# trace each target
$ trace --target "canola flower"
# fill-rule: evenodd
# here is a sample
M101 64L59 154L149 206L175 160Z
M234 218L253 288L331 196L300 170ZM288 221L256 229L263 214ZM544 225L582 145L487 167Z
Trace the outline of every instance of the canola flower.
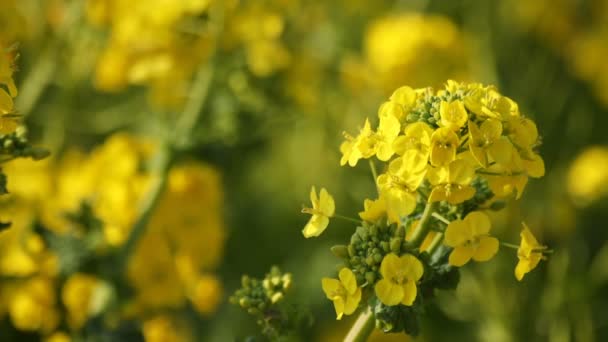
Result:
M148 229L129 258L123 274L114 274L113 254L123 246L136 217L137 207L153 176L147 170L151 155L156 148L154 142L124 134L116 134L87 154L77 151L69 151L59 160L35 163L25 160L13 161L5 167L9 177L10 205L2 208L1 217L20 212L19 218L14 216L14 227L0 237L0 275L13 279L0 281L0 301L17 329L36 332L48 337L60 327L69 327L69 334L77 333L92 317L105 314L109 303L115 300L117 294L113 284L122 283L132 289L132 295L122 299L116 314L125 319L146 320L145 312L177 309L190 305L204 317L216 311L223 295L223 285L215 271L222 257L225 234L222 216L223 194L219 172L210 166L194 161L178 163L169 170L166 190L159 200L159 206L151 218ZM92 262L99 263L100 273L91 273L85 266ZM28 226L39 221L40 229L32 231Z
M375 321L375 326L384 332L404 332L411 335L418 335L420 315L435 291L456 288L459 277L458 269L471 261L486 262L496 256L500 245L516 249L519 262L514 270L517 281L536 267L550 250L538 243L527 227L521 232L522 244L518 246L501 241L490 234L491 222L485 210L499 210L501 201L520 198L530 177L539 178L545 174L544 162L536 151L540 143L538 129L532 120L521 113L517 104L494 87L475 83L460 83L449 80L442 89L402 87L393 92L388 101L380 105L376 119L367 118L358 135L354 136L345 133L345 140L340 147L342 166L356 167L362 159L369 159L378 194L376 199L364 199L364 210L359 213L360 221L348 244L333 246L330 251L344 262L337 279L323 278L322 287L328 298L333 302L338 320L361 309L361 314L347 338L362 339L369 335L368 322ZM324 231L330 218L345 218L335 214L334 199L327 195L324 209L313 188L311 198L314 208L304 212L315 214L306 226L305 231L314 226L315 237ZM378 175L376 170L378 161L383 164Z
M329 218L333 216L335 212L335 203L333 198L324 187L321 190L318 197L315 187L312 187L310 195L310 199L312 203L312 208L305 208L301 211L304 213L312 214L312 216L302 232L305 238L315 237L320 235L327 227L329 223Z

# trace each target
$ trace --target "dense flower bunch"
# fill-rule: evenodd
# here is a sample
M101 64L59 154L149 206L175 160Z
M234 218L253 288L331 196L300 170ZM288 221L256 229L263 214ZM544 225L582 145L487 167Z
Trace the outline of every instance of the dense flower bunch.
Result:
M0 283L0 314L8 314L13 325L19 330L34 331L46 336L59 329L68 330L75 334L87 327L90 319L111 311L112 316L145 321L143 334L153 336L174 320L169 312L190 305L202 315L208 315L216 310L222 295L222 285L214 272L221 258L225 237L221 212L223 199L220 177L215 169L197 162L179 163L169 171L166 189L144 233L122 270L117 258L124 247L138 213L138 207L154 176L148 170L156 144L124 134L117 134L87 155L77 151L68 151L61 160L35 163L25 160L8 163L7 172L11 180L9 187L11 194L3 203L1 218L10 217L15 225L0 237L0 273L4 279ZM153 311L153 317L146 314Z
M356 311L363 299L369 299L376 325L386 332L404 331L410 334L418 333L417 321L424 305L433 295L435 289L454 288L458 282L458 268L472 261L481 262L490 260L498 251L500 243L491 233L491 220L485 211L502 209L505 199L521 197L529 177L544 176L544 162L535 150L540 142L535 122L520 113L516 103L498 92L495 87L449 81L442 90L435 91L431 88L415 89L404 87L398 88L378 110L378 126L374 130L368 118L357 136L346 135L346 141L341 145L342 165L356 166L360 160L375 157L385 165L376 179L378 198L364 200L364 210L359 214L362 221L347 245L334 246L331 251L345 262L338 279L325 278L322 282L323 289L329 299L333 301L338 319ZM524 223L520 246L502 243L506 247L516 248L519 261L514 270L517 280L536 267L549 251L539 243ZM306 237L318 236L326 229L330 217L343 217L335 213L334 199L323 188L318 198L314 187L311 196L313 207L303 211L313 215L303 232ZM375 162L369 161L375 176Z
M206 31L203 16L207 15L211 2L206 0L198 1L190 1L180 0L169 3L161 0L149 1L134 1L92 0L87 2L87 17L91 23L103 27L107 26L110 30L108 42L97 64L95 76L95 85L102 90L115 91L120 90L131 84L150 85L152 98L160 104L178 104L182 102L188 91L191 77L200 64L208 58L214 37Z

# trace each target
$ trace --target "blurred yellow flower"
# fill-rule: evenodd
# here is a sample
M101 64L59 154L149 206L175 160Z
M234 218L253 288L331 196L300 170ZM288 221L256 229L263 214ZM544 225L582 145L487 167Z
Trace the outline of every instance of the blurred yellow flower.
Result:
M424 270L422 263L417 258L410 254L405 254L400 257L393 253L390 253L383 258L380 268L380 272L383 278L376 283L375 288L375 292L379 300L384 304L390 306L401 304L411 306L416 298L417 294L417 281L422 277Z
M538 242L525 223L522 222L523 228L520 234L521 238L521 242L517 254L519 261L515 269L515 276L519 282L522 280L525 274L529 272L535 268L541 260L547 258L543 255L543 251L547 249L547 247L540 244Z
M94 313L94 297L96 290L100 285L100 281L96 277L81 273L74 273L68 278L63 286L61 294L62 301L67 311L68 317L68 323L72 329L76 330L80 329L90 316L91 317Z
M55 332L44 340L44 342L71 342L72 340L70 336L64 332L58 331L59 332Z
M608 147L604 146L593 146L586 149L579 154L572 163L568 172L567 184L569 194L578 205L587 205L604 196L608 193Z
M445 244L453 248L449 258L450 265L460 267L468 263L471 258L476 261L482 262L490 259L497 253L499 246L499 240L489 235L491 224L490 220L487 215L482 212L477 211L469 213L463 220L454 220L447 226L445 234Z
M142 328L145 342L184 342L191 341L192 339L191 333L184 324L181 324L171 317L167 315L158 315L144 321Z
M26 281L9 296L9 304L8 309L11 320L15 327L21 330L30 331L39 331L43 333L51 333L59 323L60 318L57 310L55 306L56 302L55 290L52 279L45 277L34 277Z
M310 197L312 204L312 208L304 208L302 212L312 215L302 232L305 238L316 237L320 235L327 227L329 223L329 218L333 216L335 212L335 203L333 197L329 194L325 188L321 188L320 195L318 198L314 185L311 190Z
M356 310L361 299L361 289L357 285L356 278L353 272L347 268L342 268L340 271L338 276L339 280L330 278L322 278L322 287L328 299L333 301L338 321L340 320L344 314L349 315L353 313Z

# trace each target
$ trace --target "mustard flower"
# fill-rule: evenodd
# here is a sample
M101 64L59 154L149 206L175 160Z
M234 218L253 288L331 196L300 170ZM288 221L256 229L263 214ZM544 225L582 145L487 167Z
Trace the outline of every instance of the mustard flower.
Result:
M361 299L361 289L357 286L355 274L349 268L342 268L340 271L338 276L339 280L330 278L322 278L322 287L328 299L333 301L338 321L340 320L344 314L349 315L353 313L358 306Z
M398 155L403 155L406 151L413 150L420 154L420 160L423 164L427 163L430 152L431 142L431 135L433 134L433 130L430 126L423 122L416 122L406 126L404 130L405 135L400 136L396 138L393 144L393 148Z
M475 171L468 161L461 159L456 159L447 166L438 168L431 168L428 172L428 178L433 187L429 197L429 202L445 201L455 205L463 202L473 197L476 191L470 184L475 175Z
M542 252L548 248L538 243L538 242L525 223L523 223L523 228L520 234L521 238L521 242L517 252L517 254L519 261L515 269L515 276L519 282L523 279L524 275L534 269L542 259L546 259Z
M379 126L375 138L376 140L373 149L375 149L377 158L382 161L388 161L392 156L395 153L393 149L393 143L399 134L401 127L399 120L391 114L381 115Z
M408 215L416 208L416 190L424 178L426 173L426 165L420 163L419 156L416 152L412 151L401 157L394 159L389 165L388 172L383 174L378 177L377 182L381 195L385 200L387 213L390 221L394 223L398 223L401 217Z
M441 101L439 112L440 112L441 121L441 126L452 130L457 131L466 123L468 119L468 115L462 101L458 100L450 102Z
M383 258L380 268L380 272L383 278L376 283L375 288L375 292L379 300L384 304L390 306L401 304L411 306L417 295L417 287L416 282L422 277L424 270L422 263L417 258L410 254L405 254L400 257L393 253L390 253Z
M368 119L366 119L364 126L360 131L359 135L356 138L346 135L347 140L339 147L343 155L340 162L341 166L348 164L352 167L356 166L357 162L362 158L370 158L375 152L368 142L373 133Z
M377 200L364 199L364 211L359 212L359 217L364 220L369 222L373 222L378 220L384 216L385 216L387 211L386 202L383 196L380 196Z
M514 150L512 145L507 138L502 136L503 127L501 121L494 119L488 119L479 126L470 120L468 125L469 131L469 147L472 154L479 164L484 167L488 167L490 162L493 161L502 164L508 163Z
M480 262L489 260L497 253L499 246L499 242L496 238L489 236L491 224L490 220L486 214L478 211L469 213L463 220L456 220L451 222L446 229L445 236L445 244L453 248L448 260L451 265L459 267L468 263L471 258L476 261Z
M456 151L458 147L459 141L458 136L451 130L445 127L441 127L434 131L431 137L431 143L430 158L432 166L442 166L447 164L454 160L456 155Z
M319 198L317 195L314 185L311 190L310 197L313 207L303 209L302 212L312 214L312 216L304 228L302 232L305 238L315 237L320 235L327 227L329 223L329 218L333 216L335 212L335 203L333 197L329 194L325 188L321 189Z

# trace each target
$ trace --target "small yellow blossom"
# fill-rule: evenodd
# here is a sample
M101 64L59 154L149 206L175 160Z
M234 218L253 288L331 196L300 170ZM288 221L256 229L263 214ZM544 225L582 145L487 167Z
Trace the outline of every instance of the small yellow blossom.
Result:
M441 127L434 131L431 137L431 145L430 158L432 166L441 166L446 165L455 159L456 153L459 143L459 139L455 132L445 127Z
M333 301L338 321L340 320L344 314L349 315L355 311L361 299L361 289L357 286L355 274L349 268L342 268L339 273L339 280L330 278L322 278L322 287L328 299Z
M339 147L343 155L340 162L342 166L348 163L352 167L356 166L357 162L362 158L370 158L375 152L372 145L370 147L369 140L374 133L368 119L366 119L364 126L360 131L359 135L355 138L348 136L346 141Z
M424 270L422 263L417 258L410 254L405 254L400 257L393 253L385 256L381 263L380 272L383 278L375 284L375 292L377 296L383 304L390 306L401 304L411 306L417 295L417 287L416 282L422 277Z
M380 118L384 116L392 116L399 120L405 115L405 113L402 105L394 101L390 100L391 101L384 102L380 107L378 111L378 117Z
M493 161L502 164L508 163L511 159L511 153L515 152L511 143L506 137L501 136L503 131L502 124L499 120L493 119L488 119L479 126L470 120L468 125L469 131L469 145L471 153L480 165L484 167L488 167L489 163Z
M411 109L415 105L417 97L416 91L410 87L406 86L402 86L393 92L394 93L390 96L390 100L402 106L405 113Z
M416 208L416 190L424 178L426 173L426 165L419 162L419 155L414 151L406 153L403 157L395 158L389 165L388 172L383 174L378 177L377 182L381 195L385 200L388 217L391 222L396 223L400 222L401 217L408 215Z
M511 196L515 192L517 200L521 197L528 181L528 175L524 169L524 165L520 156L515 150L511 155L511 161L505 164L495 164L490 166L486 169L487 173L484 174L484 178L488 180L488 186L497 197L503 198Z
M541 260L546 258L543 254L543 250L547 250L547 246L540 245L525 223L523 223L523 228L520 234L521 238L521 243L517 253L519 261L515 269L515 276L519 282L522 280L525 274L529 272L535 268Z
M95 277L90 275L79 273L77 273L70 276L65 283L62 290L61 297L68 314L68 324L74 329L79 329L94 312L93 311L94 297L96 289L100 284L99 280Z
M471 198L475 195L475 189L470 184L475 174L474 168L465 159L456 159L447 166L438 168L431 168L428 172L428 178L433 187L429 198L429 202L445 201L455 205L463 202Z
M380 117L380 123L375 137L376 141L374 147L377 158L382 161L388 161L392 156L395 153L393 149L393 143L399 134L401 127L398 119L392 115L384 115Z
M301 212L312 214L312 216L304 228L302 232L305 238L316 237L320 235L327 227L329 223L329 218L333 216L335 212L335 203L333 197L329 194L325 188L321 189L319 198L317 195L314 185L311 190L310 197L313 208L306 208Z
M364 211L359 212L359 217L364 220L369 222L373 222L378 220L386 215L387 208L386 207L386 202L384 197L380 196L377 200L364 199Z
M441 126L452 130L457 131L467 122L468 116L462 101L457 100L451 102L441 101L440 108Z
M538 131L535 123L531 120L527 118L521 117L514 117L510 117L507 123L507 133L509 137L514 144L521 148L528 148L532 146L537 142L538 138Z
M608 193L608 147L604 146L592 146L581 152L571 164L568 174L568 191L571 197L580 205L586 205L600 198Z
M433 129L425 123L421 122L417 122L406 126L404 130L405 135L396 138L393 144L393 148L397 154L402 155L407 151L414 150L420 154L420 159L422 163L427 164L431 145L431 136L433 133Z
M486 214L477 211L469 213L463 220L456 220L451 222L446 229L445 236L445 244L453 248L449 258L450 265L459 267L468 263L471 258L476 261L480 262L489 260L497 253L499 246L499 242L496 238L489 236L491 224L490 220Z

